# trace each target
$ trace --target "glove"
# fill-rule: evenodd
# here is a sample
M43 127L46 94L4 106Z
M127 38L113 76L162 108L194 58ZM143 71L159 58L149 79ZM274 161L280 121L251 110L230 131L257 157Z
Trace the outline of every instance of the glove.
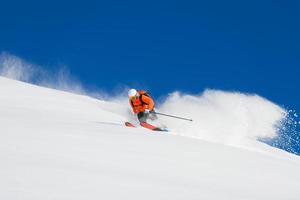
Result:
M150 110L149 109L145 109L144 113L147 114L151 113L150 112Z

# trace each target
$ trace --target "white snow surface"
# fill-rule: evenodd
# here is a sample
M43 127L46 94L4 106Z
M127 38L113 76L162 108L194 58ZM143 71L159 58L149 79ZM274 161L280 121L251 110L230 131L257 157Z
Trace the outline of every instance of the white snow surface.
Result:
M115 199L183 200L200 199L216 200L225 199L236 200L258 199L298 200L300 196L300 161L299 157L258 142L254 139L263 136L275 136L274 124L285 114L281 108L257 96L248 96L240 94L230 94L218 91L208 91L198 98L186 95L174 94L170 96L167 102L160 106L161 111L172 109L173 114L190 113L196 122L191 123L174 121L162 118L163 122L173 131L169 133L155 132L140 128L129 128L122 125L128 119L127 104L109 101L103 101L84 96L41 87L5 78L0 77L0 200L43 200L68 199L72 200ZM185 110L180 104L190 102ZM240 103L236 106L236 99Z

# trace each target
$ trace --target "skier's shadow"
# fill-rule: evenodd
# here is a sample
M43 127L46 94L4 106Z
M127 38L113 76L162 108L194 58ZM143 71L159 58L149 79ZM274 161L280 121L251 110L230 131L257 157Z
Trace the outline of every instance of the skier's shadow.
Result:
M94 123L106 125L116 126L120 126L124 127L125 125L126 124L112 122L108 122L94 121Z

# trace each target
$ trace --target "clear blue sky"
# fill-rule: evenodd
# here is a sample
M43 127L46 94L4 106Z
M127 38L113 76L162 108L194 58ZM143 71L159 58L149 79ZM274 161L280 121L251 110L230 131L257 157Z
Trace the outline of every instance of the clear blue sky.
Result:
M49 67L61 64L67 65L72 73L88 86L95 86L108 90L120 85L144 87L157 97L171 91L178 90L194 93L199 93L205 88L212 88L226 90L235 90L243 92L256 93L284 106L300 111L299 79L300 65L300 1L266 1L262 0L254 1L213 1L175 1L83 1L79 3L75 1L15 1L1 2L0 23L0 51L5 51L35 63Z

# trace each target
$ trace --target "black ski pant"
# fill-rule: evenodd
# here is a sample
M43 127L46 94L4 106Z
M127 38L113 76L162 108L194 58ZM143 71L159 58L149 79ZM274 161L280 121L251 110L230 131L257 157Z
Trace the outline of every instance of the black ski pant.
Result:
M149 113L147 113L141 112L137 114L138 119L140 123L145 122L147 122L148 119L152 120L156 120L157 119L157 115L156 114L151 112Z

